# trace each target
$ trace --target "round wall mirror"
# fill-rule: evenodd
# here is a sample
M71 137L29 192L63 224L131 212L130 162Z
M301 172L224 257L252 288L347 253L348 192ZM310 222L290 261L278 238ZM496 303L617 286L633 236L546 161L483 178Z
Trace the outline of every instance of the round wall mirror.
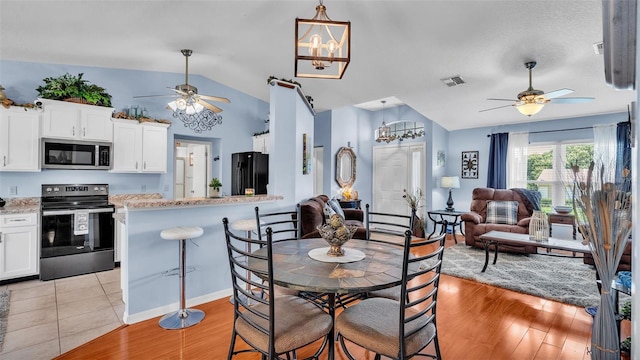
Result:
M336 180L341 187L348 186L352 186L355 181L356 177L356 156L352 149L347 147L341 147L338 152L336 156Z

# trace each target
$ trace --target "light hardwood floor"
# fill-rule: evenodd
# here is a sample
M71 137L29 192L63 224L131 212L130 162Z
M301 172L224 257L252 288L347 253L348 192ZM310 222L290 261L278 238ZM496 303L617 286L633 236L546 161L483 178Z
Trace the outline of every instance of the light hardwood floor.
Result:
M581 308L449 276L443 275L439 292L437 320L440 341L443 358L448 360L517 359L589 359L588 350L592 320ZM158 318L128 326L105 325L108 333L71 350L62 346L63 341L60 337L56 340L63 354L55 359L226 359L232 326L233 308L226 298L195 307L204 310L207 316L200 324L184 330L164 330L158 326ZM373 355L353 348L358 359L373 359ZM6 353L0 353L1 359L47 359L51 357L5 357ZM298 353L301 358L312 353L315 347L309 346ZM245 354L234 359L260 359L257 354ZM336 359L347 359L338 348ZM120 305L114 305L113 310L118 311ZM326 350L321 359L327 359ZM628 327L622 331L628 333ZM448 244L454 242L449 238ZM107 328L113 326L115 330Z
M443 358L453 360L514 359L589 359L588 349L592 320L581 308L449 276L443 275L439 291L437 321L440 341ZM200 324L184 330L163 330L157 325L158 318L119 328L101 337L64 354L56 359L226 359L232 326L233 307L225 298L196 307L206 312L206 317ZM354 348L357 359L372 359L374 355ZM309 346L298 353L300 358L310 355L315 347ZM259 359L258 354L243 354L235 359ZM347 359L338 348L336 359ZM327 359L326 350L321 359Z

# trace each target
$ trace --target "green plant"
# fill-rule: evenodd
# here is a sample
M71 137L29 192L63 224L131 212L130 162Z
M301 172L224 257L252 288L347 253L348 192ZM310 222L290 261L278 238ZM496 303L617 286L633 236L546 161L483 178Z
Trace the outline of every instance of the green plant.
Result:
M620 314L624 316L624 318L630 320L631 318L631 301L627 301L622 307L620 311Z
M211 181L210 180L209 187L210 187L218 191L219 191L222 184L219 179L214 177Z
M57 100L64 100L70 98L78 98L86 100L88 103L99 106L111 107L111 95L107 93L105 89L82 78L84 74L80 72L77 76L67 73L58 77L48 77L43 79L45 84L35 88L39 96L46 99Z
M624 341L621 342L620 350L629 354L631 353L631 337L627 337Z

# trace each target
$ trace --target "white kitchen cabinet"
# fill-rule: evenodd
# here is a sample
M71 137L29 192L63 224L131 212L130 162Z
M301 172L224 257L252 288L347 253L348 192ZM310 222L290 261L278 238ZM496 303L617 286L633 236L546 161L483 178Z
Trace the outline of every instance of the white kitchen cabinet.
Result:
M7 109L0 107L0 171L40 171L39 156L40 112L34 109L29 109L21 107L11 107Z
M253 137L253 151L260 152L266 154L270 153L269 152L269 133L263 133L265 134L255 135Z
M167 132L168 124L154 123L139 123L135 121L127 120L113 119L113 161L112 172L136 172L165 173L167 169Z
M115 224L114 260L116 262L121 262L121 255L123 247L123 241L126 237L126 228L124 222L115 218ZM124 208L117 208L115 217L125 217Z
M0 215L0 280L36 275L38 274L39 253L38 250L38 217L37 213L29 213L25 214L20 214Z
M90 140L112 142L113 135L112 130L111 116L113 112L114 108L102 107L93 105L79 104L61 101L42 99L36 100L41 102L43 107L42 120L42 137L51 138L73 139L82 140Z

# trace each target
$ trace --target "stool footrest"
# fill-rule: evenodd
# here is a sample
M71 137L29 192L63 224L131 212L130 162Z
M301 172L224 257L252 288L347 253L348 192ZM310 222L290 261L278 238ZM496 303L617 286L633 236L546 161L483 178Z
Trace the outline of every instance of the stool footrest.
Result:
M162 275L163 276L176 276L180 275L180 268L174 268L163 272ZM185 274L187 274L195 271L196 270L194 266L187 266L185 269Z

